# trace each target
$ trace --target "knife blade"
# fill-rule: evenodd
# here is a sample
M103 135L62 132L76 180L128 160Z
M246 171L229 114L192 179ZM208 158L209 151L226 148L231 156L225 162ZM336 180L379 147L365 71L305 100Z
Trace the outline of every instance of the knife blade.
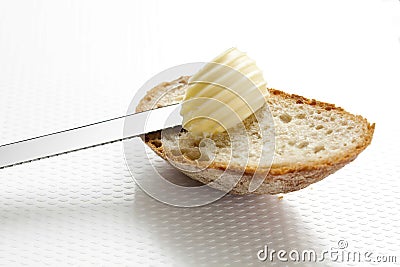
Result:
M82 126L52 133L11 143L0 145L0 169L51 157L76 151L120 141L143 135L143 134L176 126L181 125L183 118L179 116L180 104L176 104L143 112L135 113Z

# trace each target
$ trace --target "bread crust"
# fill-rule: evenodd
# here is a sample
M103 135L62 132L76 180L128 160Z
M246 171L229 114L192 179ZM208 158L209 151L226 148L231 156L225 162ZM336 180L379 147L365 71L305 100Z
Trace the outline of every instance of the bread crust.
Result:
M335 105L307 98L293 94L289 94L269 87L270 97L279 97L285 99L289 99L300 105L311 105L328 111L334 110L344 116L350 117L355 121L365 126L366 130L363 138L355 148L346 153L342 153L328 159L316 161L311 164L300 164L287 166L274 164L267 170L257 170L257 175L261 175L264 179L263 183L253 192L249 192L248 188L251 180L256 173L256 167L252 166L246 166L243 176L236 185L229 193L241 195L253 193L256 194L274 194L292 192L306 187L311 184L321 180L327 176L335 172L352 161L371 143L375 127L375 124L370 124L366 119L359 115L354 115ZM233 176L238 172L243 173L243 167L233 166L228 166L228 164L212 163L208 168L200 172L193 173L183 171L186 175L205 184L215 181L221 175L225 172L226 177ZM157 98L168 90L172 86L186 86L189 78L188 76L182 76L176 80L169 82L164 82L148 91L146 95L139 103L136 109L137 112L144 111L152 108L151 101ZM160 131L154 133L146 134L144 139L145 143L163 159L167 160L160 136ZM221 190L225 189L223 184L214 183L214 187ZM162 106L157 104L154 108Z

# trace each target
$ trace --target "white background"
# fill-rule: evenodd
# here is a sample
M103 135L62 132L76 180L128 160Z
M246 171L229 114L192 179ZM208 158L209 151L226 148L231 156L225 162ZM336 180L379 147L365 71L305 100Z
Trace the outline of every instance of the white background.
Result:
M0 144L123 115L135 92L147 79L166 68L184 63L209 60L232 45L246 52L257 61L271 87L336 104L377 123L373 143L353 165L317 184L313 190L306 189L286 196L282 205L275 197L243 198L229 198L207 208L194 211L175 210L148 199L135 187L123 163L120 143L0 171L0 264L52 264L107 265L144 263L177 265L213 263L217 265L255 263L255 252L265 244L287 247L333 246L341 235L359 249L370 247L388 253L398 247L399 233L393 217L398 214L399 174L397 136L399 132L398 119L398 91L400 87L400 2L395 0L278 1L4 1L0 1ZM217 217L226 208L249 214L257 206L253 218L229 217ZM267 239L265 229L254 231L258 224L280 230L283 235L271 234ZM316 235L307 239L295 225L308 229ZM332 220L344 220L343 226L336 229ZM159 218L152 216L151 210L163 215ZM210 243L203 240L204 235L215 241ZM367 221L358 233L355 229ZM162 235L170 230L173 235ZM167 224L157 224L162 219ZM173 239L181 234L182 239Z

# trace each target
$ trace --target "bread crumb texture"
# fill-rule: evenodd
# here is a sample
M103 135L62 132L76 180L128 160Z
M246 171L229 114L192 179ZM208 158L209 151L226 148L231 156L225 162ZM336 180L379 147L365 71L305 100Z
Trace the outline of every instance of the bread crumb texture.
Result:
M239 130L232 129L229 133L219 133L212 136L211 140L204 140L185 131L167 133L163 131L163 139L160 132L145 135L145 142L160 156L180 163L204 168L202 171L185 173L192 178L206 184L216 179L225 171L245 170L243 177L232 190L224 188L224 184L213 186L221 190L228 190L234 194L246 194L250 193L269 194L283 193L298 190L318 181L339 169L351 161L370 144L373 134L375 125L370 123L363 117L351 114L332 104L325 103L295 95L291 95L275 89L269 89L270 95L266 100L266 104L252 116L246 119L244 123L248 136L243 136ZM142 111L180 102L183 98L189 77L182 77L174 81L163 83L150 90L137 106L137 111ZM265 177L263 184L254 192L248 191L250 181L254 175ZM273 157L272 164L259 161L261 152L270 152ZM230 147L234 144L239 144L247 141L248 146Z

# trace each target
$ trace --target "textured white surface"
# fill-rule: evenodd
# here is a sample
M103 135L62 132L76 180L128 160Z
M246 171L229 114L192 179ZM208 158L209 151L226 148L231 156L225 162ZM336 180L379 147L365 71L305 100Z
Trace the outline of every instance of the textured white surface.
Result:
M399 131L397 113L398 98L384 99L399 88L399 41L393 26L400 21L390 10L398 10L397 1L356 1L352 4L338 1L335 11L345 10L341 17L349 26L342 21L337 25L339 30L330 33L338 38L340 30L349 39L359 29L349 48L347 64L336 64L336 74L350 83L342 88L333 81L325 86L331 89L338 85L338 90L319 91L322 82L334 72L335 68L320 72L321 77L307 83L307 74L321 70L318 53L307 52L311 63L306 67L286 66L301 60L287 56L278 64L286 49L276 50L269 71L274 86L303 88L302 94L341 104L352 111L364 114L377 124L373 142L357 160L326 179L303 190L285 195L280 199L276 196L227 196L212 204L198 208L175 208L160 203L148 197L135 185L124 163L121 144L117 143L6 169L0 171L0 265L100 265L111 266L123 265L218 266L267 265L258 261L256 253L266 245L271 249L313 249L320 251L336 246L339 240L347 240L350 251L370 251L377 255L396 255L398 264L400 260L400 162ZM214 29L206 22L191 22L184 25L178 20L169 21L164 12L179 8L178 4L163 5L121 2L114 6L103 2L73 1L69 2L43 1L26 1L24 6L14 1L2 1L0 7L0 144L124 114L135 90L150 76L163 68L188 61L205 60L235 43L233 34L226 43L217 38L218 49L210 45L197 44L195 39L187 37L193 51L198 50L200 54L192 57L178 43L160 44L157 36L168 36L163 27L180 25L184 29L173 28L173 32L183 32L193 27L209 27L210 34L217 36L220 31L218 27ZM362 57L360 51L355 51L355 40L365 41L376 33L378 42L366 43L365 52L371 52L371 65L356 61ZM302 26L301 17L313 18L313 12L306 14L316 2L304 1L303 13L296 21ZM271 56L251 46L252 42L236 41L254 51L254 58ZM271 14L292 5L296 5L294 1L267 11ZM272 41L287 45L272 28ZM343 73L356 67L363 70L347 76ZM330 20L318 15L319 25L325 25ZM329 62L338 55L328 53L325 59ZM234 6L232 10L238 14L242 7ZM277 72L293 78L286 81ZM349 19L358 12L359 21ZM161 16L158 24L152 23L157 16ZM369 82L359 81L367 76ZM328 7L323 14L329 17ZM296 45L304 45L306 38ZM370 17L377 19L369 24ZM147 164L138 160L137 165ZM349 57L354 52L356 59Z
M257 263L256 254L265 244L274 249L313 249L320 251L335 246L338 240L343 239L349 242L349 250L371 251L377 254L397 255L400 248L399 213L400 190L398 173L400 165L391 158L399 158L399 152L379 140L379 130L373 145L352 164L321 182L301 191L285 195L280 201L276 196L227 197L204 207L187 209L168 206L151 199L135 186L123 162L121 144L114 144L62 156L7 169L1 171L0 232L0 262L5 265L16 264L74 264L113 265L142 263L146 264L221 265L239 263L250 265Z

